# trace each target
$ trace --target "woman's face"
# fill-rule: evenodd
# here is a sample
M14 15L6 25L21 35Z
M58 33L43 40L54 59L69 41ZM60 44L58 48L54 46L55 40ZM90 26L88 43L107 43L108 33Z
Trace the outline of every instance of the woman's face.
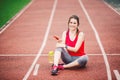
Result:
M73 18L71 18L69 24L69 29L72 30L76 30L78 26L77 20Z

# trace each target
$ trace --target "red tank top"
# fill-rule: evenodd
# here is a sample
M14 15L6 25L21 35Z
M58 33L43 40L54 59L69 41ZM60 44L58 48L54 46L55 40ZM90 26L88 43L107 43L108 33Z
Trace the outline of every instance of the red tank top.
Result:
M76 43L78 39L78 33L76 36L74 40L72 41L70 40L69 33L69 29L66 34L66 42L65 40L66 45L73 47L75 47ZM69 51L68 49L69 54L72 56L80 56L85 55L84 50L84 41L83 41L80 47L77 52Z

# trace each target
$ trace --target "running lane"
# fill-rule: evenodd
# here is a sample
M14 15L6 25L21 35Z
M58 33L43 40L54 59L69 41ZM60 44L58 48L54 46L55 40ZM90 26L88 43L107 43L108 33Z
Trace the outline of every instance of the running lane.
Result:
M0 53L3 54L24 54L28 53L30 54L37 53L40 47L43 40L44 35L46 30L46 26L47 26L51 11L53 3L53 1L48 1L50 0L45 1L33 0L33 2L31 6L29 6L29 8L16 20L1 34L0 35ZM47 5L49 6L46 6Z
M0 80L22 80L24 76L28 70L35 57L36 54L38 53L39 49L41 46L48 22L50 15L52 7L54 1L52 0L51 1L47 0L31 0L32 2L32 4L24 11L22 15L15 20L4 32L0 34Z
M108 58L108 61L109 63L112 76L112 80L118 80L116 76L115 78L114 70L116 70L119 72L117 73L119 76L120 68L120 57L119 59L120 55L120 46L119 48L120 43L120 39L119 35L120 31L120 15L119 15L115 12L109 7L107 7L109 6L105 4L103 0L91 0L93 1L86 0L82 0L84 5L85 5L85 7L87 10L88 14L89 14L91 19L95 26L98 32L102 43Z

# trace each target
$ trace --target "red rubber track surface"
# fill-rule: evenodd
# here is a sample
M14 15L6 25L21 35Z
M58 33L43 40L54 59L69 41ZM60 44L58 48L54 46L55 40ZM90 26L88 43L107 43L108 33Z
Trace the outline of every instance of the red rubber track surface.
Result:
M28 78L28 80L81 80L107 80L108 78L105 64L102 53L96 39L95 34L90 25L87 18L80 5L79 0L58 0L50 30L44 50L42 51L42 55L41 55L36 63L36 64L40 64L40 65L37 76L33 76L33 69ZM54 2L54 0L33 0L32 4L29 7L22 15L18 18L1 34L0 35L0 80L22 80L28 71L40 49L43 43L42 44L45 35L48 24L51 14ZM86 41L85 42L85 50L89 57L89 60L87 65L86 68L76 69L67 69L60 71L58 76L51 76L50 73L51 69L51 65L48 61L48 56L43 56L43 55L48 53L50 50L54 50L55 48L56 41L53 39L53 35L56 35L61 36L62 32L67 29L67 22L69 17L74 14L79 15L80 19L80 30L84 32ZM82 0L84 6L88 13L91 20L95 27L98 32L99 36L104 48L107 55L109 66L110 64L110 70L112 75L112 80L116 80L115 73L114 75L113 70L118 70L119 73L120 71L120 46L119 48L120 43L120 39L119 35L120 31L120 16L117 14L104 3L104 1L100 0ZM23 55L24 56L19 56L19 55Z

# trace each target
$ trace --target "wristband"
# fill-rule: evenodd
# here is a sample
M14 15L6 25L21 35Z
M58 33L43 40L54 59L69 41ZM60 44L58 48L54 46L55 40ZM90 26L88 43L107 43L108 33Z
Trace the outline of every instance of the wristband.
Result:
M66 44L65 46L66 50L68 47Z

